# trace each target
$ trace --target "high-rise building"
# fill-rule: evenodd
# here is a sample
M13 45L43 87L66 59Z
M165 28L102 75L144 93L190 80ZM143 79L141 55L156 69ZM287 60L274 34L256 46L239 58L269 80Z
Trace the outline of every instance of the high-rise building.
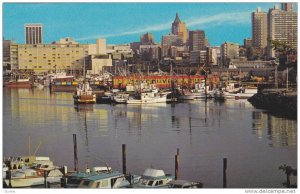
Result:
M189 47L190 51L205 50L206 48L205 32L202 30L198 30L194 31L189 31Z
M239 44L235 43L233 43L225 42L225 43L221 45L221 54L222 62L224 66L228 66L231 59L235 59L239 58Z
M297 13L292 10L293 6L289 4L285 4L282 6L283 10L279 10L278 5L274 5L276 6L272 9L269 9L268 16L268 40L276 40L289 46L295 49L297 48ZM272 48L272 46L271 41L268 41L268 57L275 57L275 52Z
M42 24L25 24L25 40L26 44L42 44L43 42L43 30Z
M262 12L260 7L258 7L256 11L257 12L252 12L252 46L255 48L265 48L267 45L267 13L263 12Z
M188 31L186 27L186 24L179 19L178 13L176 13L176 17L173 23L172 24L172 34L177 35L182 39L183 46L184 45L186 45L188 37Z
M182 39L177 35L169 34L171 35L168 35L162 36L162 47L177 46L182 46Z
M252 39L250 38L245 38L244 41L244 48L251 47L252 45Z
M140 39L141 45L153 45L154 43L154 37L152 33L148 33L147 31L147 33L141 36Z
M294 7L293 3L282 3L281 6L283 11L294 11Z

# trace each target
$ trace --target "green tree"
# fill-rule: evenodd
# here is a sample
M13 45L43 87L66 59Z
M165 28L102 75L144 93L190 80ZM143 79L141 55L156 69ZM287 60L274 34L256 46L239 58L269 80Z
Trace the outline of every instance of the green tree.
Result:
M248 60L251 61L255 59L255 57L254 48L252 46L248 46L246 50L246 55Z
M296 185L291 185L290 180L290 176L292 175L297 176L297 170L292 168L291 166L287 166L286 164L279 166L279 170L283 170L285 172L286 176L286 182L282 184L285 185L286 185L287 188L296 187L298 186Z

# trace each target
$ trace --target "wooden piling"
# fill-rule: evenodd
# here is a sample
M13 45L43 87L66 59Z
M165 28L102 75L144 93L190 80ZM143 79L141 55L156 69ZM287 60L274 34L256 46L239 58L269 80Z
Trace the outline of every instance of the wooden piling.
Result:
M223 158L223 188L226 188L227 186L227 178L226 174L227 168L227 158Z
M126 174L126 144L122 144L122 160L123 170L123 174Z
M9 183L8 187L11 188L12 188L11 179L12 175L11 177L11 170L9 170L8 173Z
M179 176L179 156L177 153L175 156L175 180L177 180Z
M48 188L47 183L47 172L48 171L44 170L44 188Z
M77 173L78 169L78 164L77 149L77 143L76 134L73 134L73 139L74 153L74 171L76 171Z

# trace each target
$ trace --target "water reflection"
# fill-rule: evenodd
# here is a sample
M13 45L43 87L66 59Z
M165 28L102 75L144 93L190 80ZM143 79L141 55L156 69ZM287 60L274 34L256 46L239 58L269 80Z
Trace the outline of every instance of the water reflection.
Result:
M174 155L176 148L180 148L182 155L181 166L181 174L183 179L198 181L200 176L207 187L218 187L222 184L218 182L222 172L216 169L220 166L219 159L227 155L230 160L230 186L235 187L249 186L254 187L282 187L281 172L276 176L278 166L284 163L295 166L297 160L296 153L297 121L275 117L252 107L247 101L227 100L223 103L219 103L212 100L203 100L181 103L149 105L117 105L99 104L74 106L71 93L50 93L46 90L39 91L21 90L4 90L3 101L3 155L22 155L28 152L27 146L15 146L15 141L20 145L28 145L26 136L31 135L32 139L43 139L43 145L39 153L53 158L57 164L72 166L73 157L72 134L77 133L78 146L79 166L84 168L86 164L93 166L99 166L99 161L105 161L115 169L121 169L121 144L126 143L128 147L128 169L132 172L140 174L151 164L161 168L169 173L173 173L174 163ZM260 165L256 165L258 158Z
M253 131L258 137L260 139L264 138L266 135L269 141L269 145L273 147L274 146L278 147L279 146L289 146L296 145L297 141L297 133L295 129L297 129L297 122L294 120L292 120L284 118L279 118L274 116L269 113L267 113L260 111L253 111L252 114L252 120L253 118L252 127Z

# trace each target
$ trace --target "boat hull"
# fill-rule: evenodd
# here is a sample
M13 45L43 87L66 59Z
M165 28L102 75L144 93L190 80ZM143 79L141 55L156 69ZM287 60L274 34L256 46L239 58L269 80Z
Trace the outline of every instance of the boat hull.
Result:
M28 82L8 82L4 83L4 86L10 88L32 88L33 85L32 84L29 80Z
M92 104L96 103L96 95L85 95L77 96L79 95L75 95L73 96L74 100L74 103L79 104Z
M32 177L28 178L16 178L9 181L9 179L4 179L4 182L7 187L9 187L9 182L11 182L11 187L14 188L20 188L33 187L37 187L43 185L44 185L45 179L44 181L44 177ZM56 183L60 183L60 181L61 177L47 177L46 181L51 184Z

